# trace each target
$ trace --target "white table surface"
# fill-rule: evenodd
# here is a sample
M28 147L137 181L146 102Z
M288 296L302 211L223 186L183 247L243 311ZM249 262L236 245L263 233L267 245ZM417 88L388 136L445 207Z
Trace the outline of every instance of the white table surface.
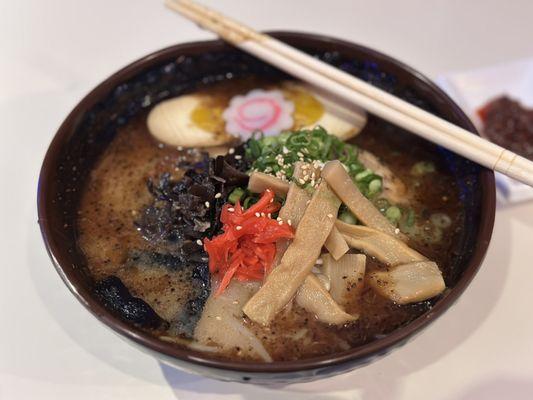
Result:
M163 8L160 0L36 0L14 1L0 0L0 191L0 250L3 272L0 279L0 399L263 399L280 398L303 399L434 399L441 400L492 399L533 399L533 264L533 203L498 208L493 239L485 261L471 286L453 308L406 347L369 366L344 375L312 383L273 388L219 382L179 372L134 349L98 323L66 290L45 253L38 229L35 203L37 176L45 150L59 124L76 102L103 78L129 62L149 52L174 43L207 38L212 36ZM446 0L362 1L272 0L268 1L212 0L206 2L260 29L288 29L324 33L369 45L404 60L430 76L533 55L533 1L454 1Z

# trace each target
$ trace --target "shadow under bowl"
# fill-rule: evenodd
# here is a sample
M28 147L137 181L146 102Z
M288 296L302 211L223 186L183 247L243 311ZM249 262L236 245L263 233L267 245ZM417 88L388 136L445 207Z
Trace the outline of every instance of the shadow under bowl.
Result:
M491 237L495 212L495 189L493 172L437 146L433 146L455 177L465 212L463 233L457 245L455 261L459 272L453 287L440 297L431 310L382 338L344 352L296 361L266 363L222 360L165 342L124 321L108 310L94 294L94 282L88 271L85 258L77 243L76 218L80 195L89 172L99 156L114 137L118 129L139 113L160 101L220 81L249 76L283 79L288 77L284 73L220 41L210 41L177 45L153 53L129 65L102 82L81 101L68 116L57 132L47 152L40 175L38 193L38 208L39 222L46 247L58 273L76 298L98 319L131 343L165 363L186 371L223 380L263 383L276 383L312 380L346 372L369 363L403 344L441 315L456 301L475 275L484 257ZM383 54L356 44L324 36L278 31L272 35L341 69L477 134L469 119L449 97L425 77L409 67Z

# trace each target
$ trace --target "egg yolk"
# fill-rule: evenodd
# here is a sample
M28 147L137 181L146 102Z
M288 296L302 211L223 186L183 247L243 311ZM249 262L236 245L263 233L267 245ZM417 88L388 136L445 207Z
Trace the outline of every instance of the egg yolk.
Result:
M293 129L299 129L306 126L312 125L320 119L324 113L324 107L312 94L303 90L295 89L285 89L283 91L286 98L294 103L295 109L293 114L294 124Z
M323 115L325 111L323 105L310 93L302 89L289 87L284 87L282 90L284 97L288 100L293 102L294 106L294 111L292 115L294 122L292 129L298 129L315 124ZM203 130L217 134L221 134L225 133L225 123L222 115L228 104L227 103L223 106L214 101L202 101L192 112L190 117L192 123Z
M204 130L208 132L217 133L224 133L224 121L222 115L224 108L219 106L215 106L202 102L192 111L191 116L191 120L193 124Z

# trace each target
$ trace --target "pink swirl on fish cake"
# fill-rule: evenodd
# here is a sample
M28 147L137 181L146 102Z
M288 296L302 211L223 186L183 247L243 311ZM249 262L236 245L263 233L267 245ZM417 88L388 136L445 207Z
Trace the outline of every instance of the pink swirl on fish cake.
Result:
M294 111L294 103L285 99L281 91L275 90L269 90L255 89L244 95L238 95L232 98L227 109L223 112L223 117L226 123L226 131L232 135L241 136L244 140L248 139L253 132L260 131L267 135L276 135L280 133L284 130L290 129L293 125L293 120L292 115Z

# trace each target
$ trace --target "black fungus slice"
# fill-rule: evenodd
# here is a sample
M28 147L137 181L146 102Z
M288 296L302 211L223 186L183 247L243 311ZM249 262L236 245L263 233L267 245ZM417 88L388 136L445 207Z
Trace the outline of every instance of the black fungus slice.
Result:
M231 156L218 156L215 160L214 169L216 177L220 178L225 186L232 189L235 187L246 187L248 183L249 177L245 172L249 167L243 158L235 159L233 155Z
M152 203L142 211L141 217L136 223L138 229L144 238L157 248L162 248L165 252L189 258L194 253L203 252L202 247L197 244L198 240L216 235L221 229L219 219L221 210L230 192L237 186L247 186L248 176L244 171L247 166L242 157L234 158L243 149L239 147L233 155L220 156L215 159L209 158L205 153L202 160L193 164L180 163L179 167L186 170L182 178L178 180L172 178L171 173L164 173L156 180L150 179L147 183L148 188L154 199Z
M241 144L230 154L212 159L205 153L199 161L191 162L182 162L175 166L186 171L181 179L174 179L170 172L163 173L156 179L149 179L146 186L153 197L152 203L141 212L141 216L136 223L137 228L145 240L149 242L152 251L132 251L129 264L146 268L165 268L174 272L188 272L188 281L193 291L179 313L169 323L169 332L188 337L192 336L193 332L210 292L210 281L208 265L208 257L201 242L205 238L211 238L221 231L220 214L230 192L236 187L247 187L249 176L245 173L250 167L244 156L244 148Z
M146 302L139 298L133 296L119 278L114 276L110 276L96 283L95 291L96 295L103 301L104 306L119 316L123 320L144 328L149 328L156 329L168 325Z

